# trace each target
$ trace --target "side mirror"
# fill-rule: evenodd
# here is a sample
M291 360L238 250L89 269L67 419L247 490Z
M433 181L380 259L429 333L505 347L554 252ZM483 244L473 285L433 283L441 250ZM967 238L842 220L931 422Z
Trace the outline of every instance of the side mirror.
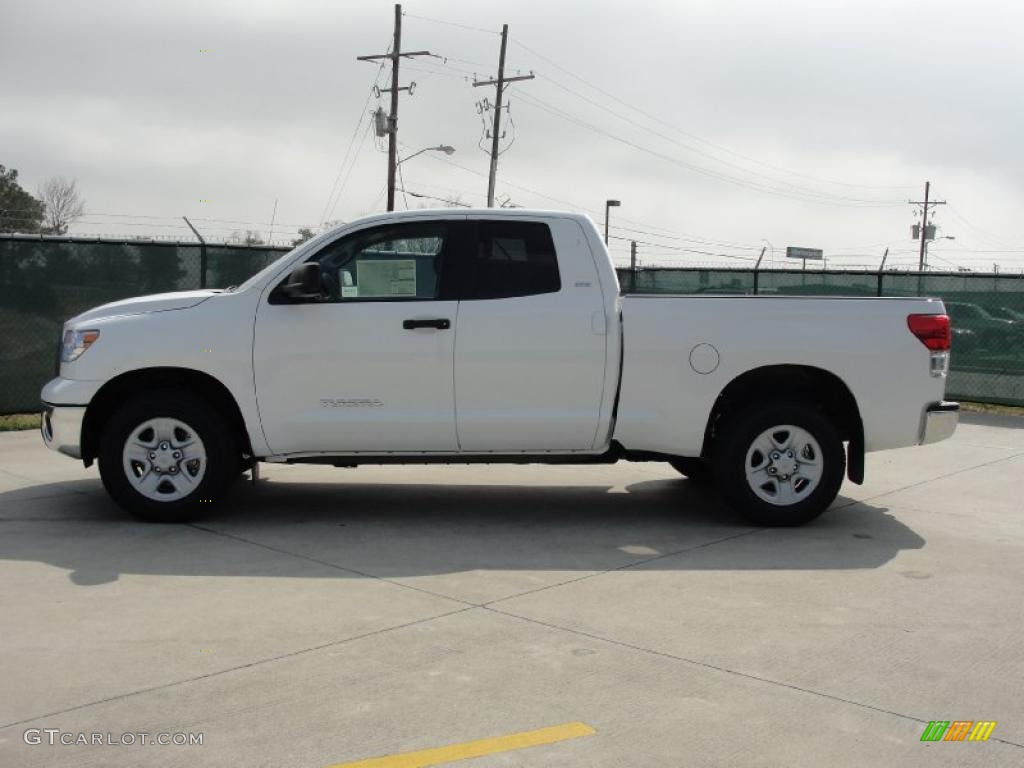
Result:
M290 298L305 299L323 299L323 293L320 266L319 262L307 262L293 269L288 280L282 287L282 292Z

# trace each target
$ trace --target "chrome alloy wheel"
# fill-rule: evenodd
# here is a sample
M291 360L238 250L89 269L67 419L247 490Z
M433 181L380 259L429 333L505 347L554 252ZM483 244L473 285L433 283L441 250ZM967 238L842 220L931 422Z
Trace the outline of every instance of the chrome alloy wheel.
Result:
M819 484L823 473L823 455L819 444L808 431L794 425L779 425L763 431L751 444L746 454L745 473L750 488L758 498L777 506L786 506L798 503L808 497Z
M161 502L171 502L185 497L198 487L206 473L207 465L207 456L203 442L195 431L186 423L174 418L154 418L140 424L132 430L125 442L122 454L124 472L134 489L148 499Z

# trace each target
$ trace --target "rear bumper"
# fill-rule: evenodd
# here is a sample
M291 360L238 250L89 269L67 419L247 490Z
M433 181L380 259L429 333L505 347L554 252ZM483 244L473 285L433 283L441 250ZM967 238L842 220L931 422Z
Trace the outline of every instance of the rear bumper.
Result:
M41 431L43 440L47 447L79 460L82 456L81 447L82 426L86 410L86 406L60 405L54 405L44 402L42 406Z
M921 434L920 444L925 445L947 439L953 435L958 424L960 405L956 402L945 401L929 406L925 413Z

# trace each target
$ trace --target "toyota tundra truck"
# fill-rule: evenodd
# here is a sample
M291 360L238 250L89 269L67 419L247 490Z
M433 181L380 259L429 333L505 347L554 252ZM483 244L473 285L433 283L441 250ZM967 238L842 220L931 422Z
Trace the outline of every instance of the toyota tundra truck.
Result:
M111 303L75 316L64 324L57 376L42 389L42 435L47 446L98 468L103 485L121 507L144 520L170 522L191 519L224 495L232 481L263 462L335 465L422 463L612 463L620 461L664 461L695 482L713 482L726 501L759 526L804 524L830 507L844 479L863 482L865 453L947 439L956 429L959 405L943 400L952 337L942 301L926 298L621 295L616 273L594 223L584 215L546 211L461 209L387 213L343 225L303 243L235 288L167 293Z

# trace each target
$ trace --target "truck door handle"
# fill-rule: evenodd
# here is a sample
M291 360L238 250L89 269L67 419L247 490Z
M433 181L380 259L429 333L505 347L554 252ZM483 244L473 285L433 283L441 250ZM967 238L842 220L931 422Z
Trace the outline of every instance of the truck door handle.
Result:
M450 329L451 324L449 319L440 318L436 319L408 319L403 321L403 329L410 330L421 328L432 328L440 330L445 330Z

